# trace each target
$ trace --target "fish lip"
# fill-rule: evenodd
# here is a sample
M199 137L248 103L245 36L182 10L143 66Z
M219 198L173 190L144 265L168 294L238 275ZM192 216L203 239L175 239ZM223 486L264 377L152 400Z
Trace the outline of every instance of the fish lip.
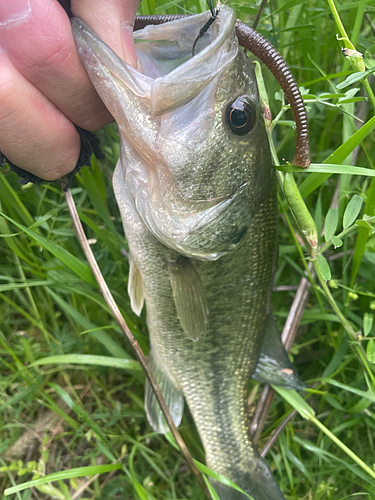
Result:
M90 76L95 70L98 77L106 73L106 77L119 81L126 85L134 95L143 100L149 98L150 90L152 79L141 73L121 59L108 45L104 43L85 21L77 17L71 18L71 25L77 49L81 60Z

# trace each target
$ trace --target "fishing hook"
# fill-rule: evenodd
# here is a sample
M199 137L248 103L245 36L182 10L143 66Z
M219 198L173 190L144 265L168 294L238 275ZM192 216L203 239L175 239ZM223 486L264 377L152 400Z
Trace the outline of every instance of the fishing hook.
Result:
M204 37L203 36L208 30L215 20L220 10L220 0L218 2L216 8L214 8L212 0L207 0L207 2L209 9L211 13L211 17L207 22L201 29L197 37L194 42L192 49L192 55L194 58L196 45L200 38Z

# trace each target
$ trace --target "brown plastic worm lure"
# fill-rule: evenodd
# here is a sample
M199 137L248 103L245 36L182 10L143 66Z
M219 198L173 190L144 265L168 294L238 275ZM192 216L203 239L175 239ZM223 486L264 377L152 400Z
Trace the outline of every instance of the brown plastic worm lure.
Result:
M235 26L237 37L241 46L259 58L267 67L275 77L289 102L293 113L297 131L297 140L296 149L293 161L294 165L306 168L310 165L309 134L307 114L300 91L291 71L287 64L280 54L271 43L258 32L238 19ZM184 15L162 15L158 16L138 16L135 21L134 30L139 30L150 24L161 24L182 18L188 16Z

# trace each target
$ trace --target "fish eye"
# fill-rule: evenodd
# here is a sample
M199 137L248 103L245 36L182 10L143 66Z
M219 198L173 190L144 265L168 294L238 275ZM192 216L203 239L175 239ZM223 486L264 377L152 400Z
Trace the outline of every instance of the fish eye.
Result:
M256 114L255 109L253 105L246 96L241 96L232 103L227 106L225 113L226 122L229 128L234 134L239 135L244 135L250 132L254 125L255 121Z

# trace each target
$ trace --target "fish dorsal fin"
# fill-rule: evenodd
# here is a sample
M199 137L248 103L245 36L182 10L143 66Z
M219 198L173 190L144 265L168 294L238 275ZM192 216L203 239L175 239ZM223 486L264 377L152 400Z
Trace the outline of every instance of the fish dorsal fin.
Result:
M131 254L129 254L129 271L128 288L128 292L130 299L131 303L131 307L134 313L140 316L144 303L144 292L142 278L140 274L139 270Z
M184 404L184 399L182 394L175 386L168 375L162 370L151 348L148 362L155 376L175 424L177 428L181 422ZM154 393L147 379L146 381L145 388L145 409L147 417L149 423L156 432L163 434L167 433L169 429Z
M289 358L281 341L281 337L275 320L271 314L266 317L265 328L265 333L260 356L253 377L257 381L290 389L300 390L305 388L305 384L300 379Z
M180 257L174 262L168 262L167 264L178 318L182 327L189 339L196 341L207 332L208 325L208 313L209 315L206 293L200 278L190 259L184 257Z

